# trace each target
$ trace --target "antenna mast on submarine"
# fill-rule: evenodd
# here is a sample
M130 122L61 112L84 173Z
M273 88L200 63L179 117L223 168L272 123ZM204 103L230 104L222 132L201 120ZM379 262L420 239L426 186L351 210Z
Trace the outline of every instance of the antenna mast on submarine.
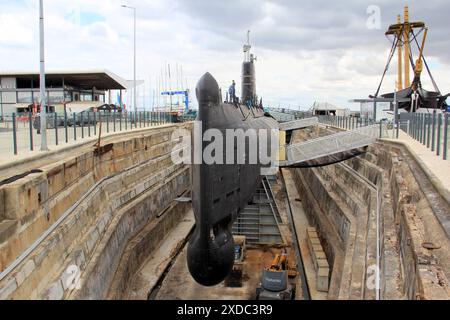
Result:
M250 44L250 30L248 30L247 33L247 43L245 44L243 49L245 57L245 62L250 62L251 58L251 56L250 51L252 47Z

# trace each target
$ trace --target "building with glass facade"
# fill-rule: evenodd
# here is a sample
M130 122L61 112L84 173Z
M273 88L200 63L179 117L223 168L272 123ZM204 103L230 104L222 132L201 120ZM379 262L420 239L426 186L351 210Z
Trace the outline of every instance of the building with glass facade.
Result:
M118 91L119 101L120 106L123 107L122 98L122 91L133 87L133 82L125 80L111 72L106 70L99 71L52 72L46 72L46 83L47 105L51 112L62 112L66 106L78 112L91 108L99 107L105 104L112 104L111 100L113 95L112 91ZM39 112L40 96L40 80L39 73L21 72L10 72L8 73L0 73L0 117L9 116L15 113L19 115L23 113L34 112Z

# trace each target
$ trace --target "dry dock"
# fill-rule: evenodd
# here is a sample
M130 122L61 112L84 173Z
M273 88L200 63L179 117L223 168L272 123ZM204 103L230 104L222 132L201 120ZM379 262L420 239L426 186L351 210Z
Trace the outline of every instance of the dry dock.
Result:
M278 228L280 236L271 243L248 243L243 264L242 287L231 287L225 283L213 288L201 287L193 281L188 272L186 262L186 246L194 224L192 209L189 203L176 200L180 197L190 197L190 167L171 163L170 153L176 142L170 136L174 130L192 126L188 123L149 128L105 138L99 150L90 143L74 145L67 149L55 149L50 157L23 158L15 167L4 165L1 170L0 203L0 299L235 299L248 300L255 299L263 268L267 267L275 255L285 248L299 275L292 281L296 289L296 299L450 299L450 211L447 167L434 164L435 159L404 136L398 142L382 138L362 155L333 166L305 169L282 169L270 184L273 200L281 220L276 223L260 219L260 225L269 229ZM331 126L320 125L298 131L293 137L298 141L331 134L339 130ZM380 271L379 283L374 276L378 267Z

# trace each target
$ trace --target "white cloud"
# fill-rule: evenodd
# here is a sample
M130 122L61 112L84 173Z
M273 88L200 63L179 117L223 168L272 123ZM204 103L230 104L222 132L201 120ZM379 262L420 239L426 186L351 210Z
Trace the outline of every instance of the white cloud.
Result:
M246 30L251 29L255 52L258 56L257 69L258 94L271 105L310 106L315 99L347 106L350 99L365 97L375 92L381 77L390 47L383 31L402 9L404 3L381 0L382 30L367 30L366 25L366 10L371 1L348 0L344 3L320 0L302 1L293 0L279 1L253 0L249 1L153 0L138 1L102 0L45 0L46 28L46 60L48 69L72 69L107 68L126 78L132 79L133 35L132 11L121 8L122 3L138 7L138 76L143 79L150 79L153 87L164 65L170 63L174 71L176 62L182 66L192 92L198 79L207 71L213 74L224 89L234 80L239 82L242 57L242 45L246 37ZM0 70L21 69L38 69L38 9L36 0L14 1L0 0ZM442 91L450 91L450 69L448 29L441 8L450 8L447 1L431 0L426 3L411 0L411 16L430 24L430 36L427 51L430 63L440 67L433 72ZM396 67L395 60L383 87L384 92L394 88ZM78 23L73 13L80 12L83 23ZM424 87L433 89L424 75Z

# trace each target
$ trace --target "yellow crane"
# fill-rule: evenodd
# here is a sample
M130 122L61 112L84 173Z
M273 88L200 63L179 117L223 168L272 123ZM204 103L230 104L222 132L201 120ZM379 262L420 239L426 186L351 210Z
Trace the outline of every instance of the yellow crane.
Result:
M387 36L392 35L396 36L398 40L397 46L398 54L398 71L397 90L399 91L411 87L410 73L412 61L411 60L411 35L415 36L414 31L416 29L424 29L425 33L419 59L416 61L420 61L419 65L416 64L415 76L417 75L416 70L422 72L423 68L422 58L426 39L426 35L428 30L424 22L410 22L409 15L409 7L405 5L404 12L404 21L402 22L401 16L398 15L396 24L390 26L386 34ZM420 73L419 78L420 80Z

